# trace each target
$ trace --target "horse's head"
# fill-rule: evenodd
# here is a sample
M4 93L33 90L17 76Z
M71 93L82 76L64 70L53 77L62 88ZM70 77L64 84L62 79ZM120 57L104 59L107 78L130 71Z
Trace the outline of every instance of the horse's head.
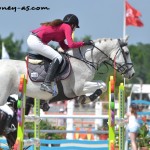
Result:
M130 51L129 51L127 43L128 37L124 38L126 39L103 39L98 42L100 43L99 45L95 43L95 47L104 54L105 60L110 60L108 64L109 64L115 69L123 75L124 77L129 79L133 77L135 72L133 66L133 64L130 57Z
M118 39L117 41L118 45L117 43L118 47L117 50L114 51L116 51L114 56L112 58L114 61L114 65L115 69L123 75L124 75L124 77L129 79L133 77L135 72L133 67L133 63L132 63L130 55L130 51L129 51L127 43L128 37L124 38L126 39Z

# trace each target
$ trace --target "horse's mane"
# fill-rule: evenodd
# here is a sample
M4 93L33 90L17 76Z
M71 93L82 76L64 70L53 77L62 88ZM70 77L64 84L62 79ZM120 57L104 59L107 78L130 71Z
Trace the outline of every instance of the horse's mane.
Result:
M114 40L111 38L99 38L95 40L93 40L94 43L99 42L111 40L110 41Z

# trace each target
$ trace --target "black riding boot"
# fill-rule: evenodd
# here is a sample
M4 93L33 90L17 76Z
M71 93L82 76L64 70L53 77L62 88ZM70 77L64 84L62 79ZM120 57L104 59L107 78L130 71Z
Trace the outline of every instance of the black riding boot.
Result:
M8 134L10 133L10 127L9 126L12 120L12 116L10 115L9 114L6 120L5 129L5 133Z
M50 93L53 93L53 90L51 86L51 82L52 82L55 76L57 70L59 66L59 61L57 58L52 61L52 64L49 65L48 71L46 77L44 81L45 82L41 84L41 88L40 89L44 91L46 91Z

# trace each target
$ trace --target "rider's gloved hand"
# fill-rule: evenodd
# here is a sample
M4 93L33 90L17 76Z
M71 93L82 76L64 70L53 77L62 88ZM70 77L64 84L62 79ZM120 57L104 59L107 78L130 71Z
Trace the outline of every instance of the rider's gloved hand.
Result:
M58 52L63 53L66 51L60 47L58 47L57 50Z
M84 41L84 45L92 45L93 44L89 39L88 41Z

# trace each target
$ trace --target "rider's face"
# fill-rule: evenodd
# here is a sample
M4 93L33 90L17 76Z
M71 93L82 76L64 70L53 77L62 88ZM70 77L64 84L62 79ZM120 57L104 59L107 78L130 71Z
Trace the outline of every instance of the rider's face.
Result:
M75 31L76 27L77 26L74 26L73 31Z
M76 27L77 26L73 25L72 26L73 33L75 31Z

